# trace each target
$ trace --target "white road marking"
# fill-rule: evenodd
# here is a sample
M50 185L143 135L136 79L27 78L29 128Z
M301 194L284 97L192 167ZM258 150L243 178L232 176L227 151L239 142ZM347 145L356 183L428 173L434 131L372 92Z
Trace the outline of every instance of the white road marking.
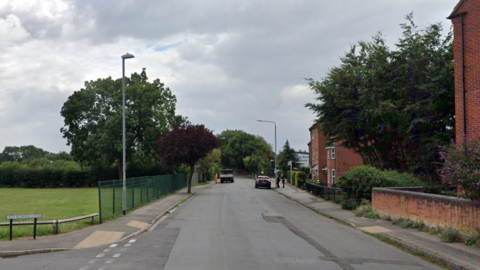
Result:
M130 247L132 245L130 244L125 244L124 247Z
M105 256L105 253L101 253L96 256L97 258L101 258Z
M88 262L90 264L95 264L98 260L99 259L93 259Z
M113 244L108 247L112 248L117 247L118 244Z
M113 255L113 258L117 258L121 256L121 253L115 253L117 254Z
M106 253L110 251L110 249L108 248L106 249L102 252L106 252Z
M111 259L109 260L108 260L104 263L107 264L112 264L115 260L116 259Z
M126 248L122 248L118 251L121 253L126 252L127 249Z
M92 266L86 265L88 266L85 266L79 269L80 270L86 270L90 268Z
M133 239L128 242L130 243L135 243L136 241L136 239Z

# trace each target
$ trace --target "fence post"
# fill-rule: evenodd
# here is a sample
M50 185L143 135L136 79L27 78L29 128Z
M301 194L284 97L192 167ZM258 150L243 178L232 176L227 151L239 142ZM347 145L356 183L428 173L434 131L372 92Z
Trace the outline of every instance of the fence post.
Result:
M112 181L113 187L113 214L115 214L115 181Z
M99 180L98 184L98 188L99 200L99 219L101 225L102 223L102 208L101 191L101 183Z

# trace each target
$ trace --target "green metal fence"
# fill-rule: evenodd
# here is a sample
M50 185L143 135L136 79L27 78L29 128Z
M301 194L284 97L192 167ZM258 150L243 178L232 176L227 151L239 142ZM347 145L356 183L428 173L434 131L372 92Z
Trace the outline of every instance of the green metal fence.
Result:
M183 173L179 174L165 175L130 178L126 180L126 208L127 212L135 209L150 202L172 193L186 186L186 175ZM101 181L98 183L99 195L99 209L100 223L110 220L122 215L123 207L123 180L112 180L108 181Z

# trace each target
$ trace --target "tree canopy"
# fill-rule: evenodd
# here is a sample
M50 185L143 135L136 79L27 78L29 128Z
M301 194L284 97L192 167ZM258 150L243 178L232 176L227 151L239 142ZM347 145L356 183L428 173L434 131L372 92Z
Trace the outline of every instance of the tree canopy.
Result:
M183 164L187 164L190 168L190 174L187 180L188 193L191 193L191 181L193 174L195 164L208 155L211 151L219 146L219 141L213 133L203 125L193 125L189 123L186 123L181 125L175 125L172 130L165 132L164 136L159 141L159 154L162 158L163 164L168 167L177 166Z
M341 64L331 69L325 78L320 81L308 80L310 87L317 95L317 103L309 103L305 105L316 114L329 143L340 141L344 147L353 149L363 157L364 163L383 169L395 169L422 175L431 179L437 179L437 172L439 164L438 146L446 144L454 138L454 97L452 33L442 36L442 25L433 24L420 31L413 21L413 15L406 16L407 22L401 25L404 34L398 41L394 50L390 50L381 34L375 35L371 41L356 43L341 59Z
M85 87L73 93L64 104L61 110L61 114L64 118L64 125L61 129L63 137L67 139L67 145L71 145L73 157L83 165L100 165L110 166L116 163L120 180L122 176L122 159L123 151L122 128L123 115L122 98L122 79L108 78L85 82ZM158 138L166 131L170 129L173 125L185 122L184 118L175 114L177 98L158 78L149 83L145 68L140 74L136 73L132 74L130 78L126 78L125 102L126 134L126 150L127 162L134 158L138 159L143 163L153 163L158 156Z
M40 148L38 148L32 145L26 146L6 146L3 151L0 155L0 163L8 161L15 162L20 162L27 159L35 159L42 158L51 153Z
M288 140L287 140L277 158L277 162L279 167L279 169L281 169L283 173L287 173L285 172L291 168L288 164L289 161L292 161L292 167L294 168L298 166L298 159L294 149L290 147Z
M274 154L269 144L260 136L252 135L240 130L227 130L216 136L221 140L222 158L222 165L225 167L231 167L241 169L246 169L252 173L259 173L259 171L266 171L272 167L270 160L274 160Z

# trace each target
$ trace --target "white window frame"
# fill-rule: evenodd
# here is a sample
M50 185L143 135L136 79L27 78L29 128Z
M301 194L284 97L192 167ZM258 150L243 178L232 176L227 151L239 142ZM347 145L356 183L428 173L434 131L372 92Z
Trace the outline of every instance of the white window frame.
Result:
M327 160L330 159L330 152L329 151L331 150L327 149Z
M336 173L335 169L332 169L331 178L332 176L332 184L335 184L336 177Z
M330 182L330 169L327 168L327 184L331 183Z
M336 157L336 151L335 150L337 149L333 148L331 150L331 159L335 159Z

